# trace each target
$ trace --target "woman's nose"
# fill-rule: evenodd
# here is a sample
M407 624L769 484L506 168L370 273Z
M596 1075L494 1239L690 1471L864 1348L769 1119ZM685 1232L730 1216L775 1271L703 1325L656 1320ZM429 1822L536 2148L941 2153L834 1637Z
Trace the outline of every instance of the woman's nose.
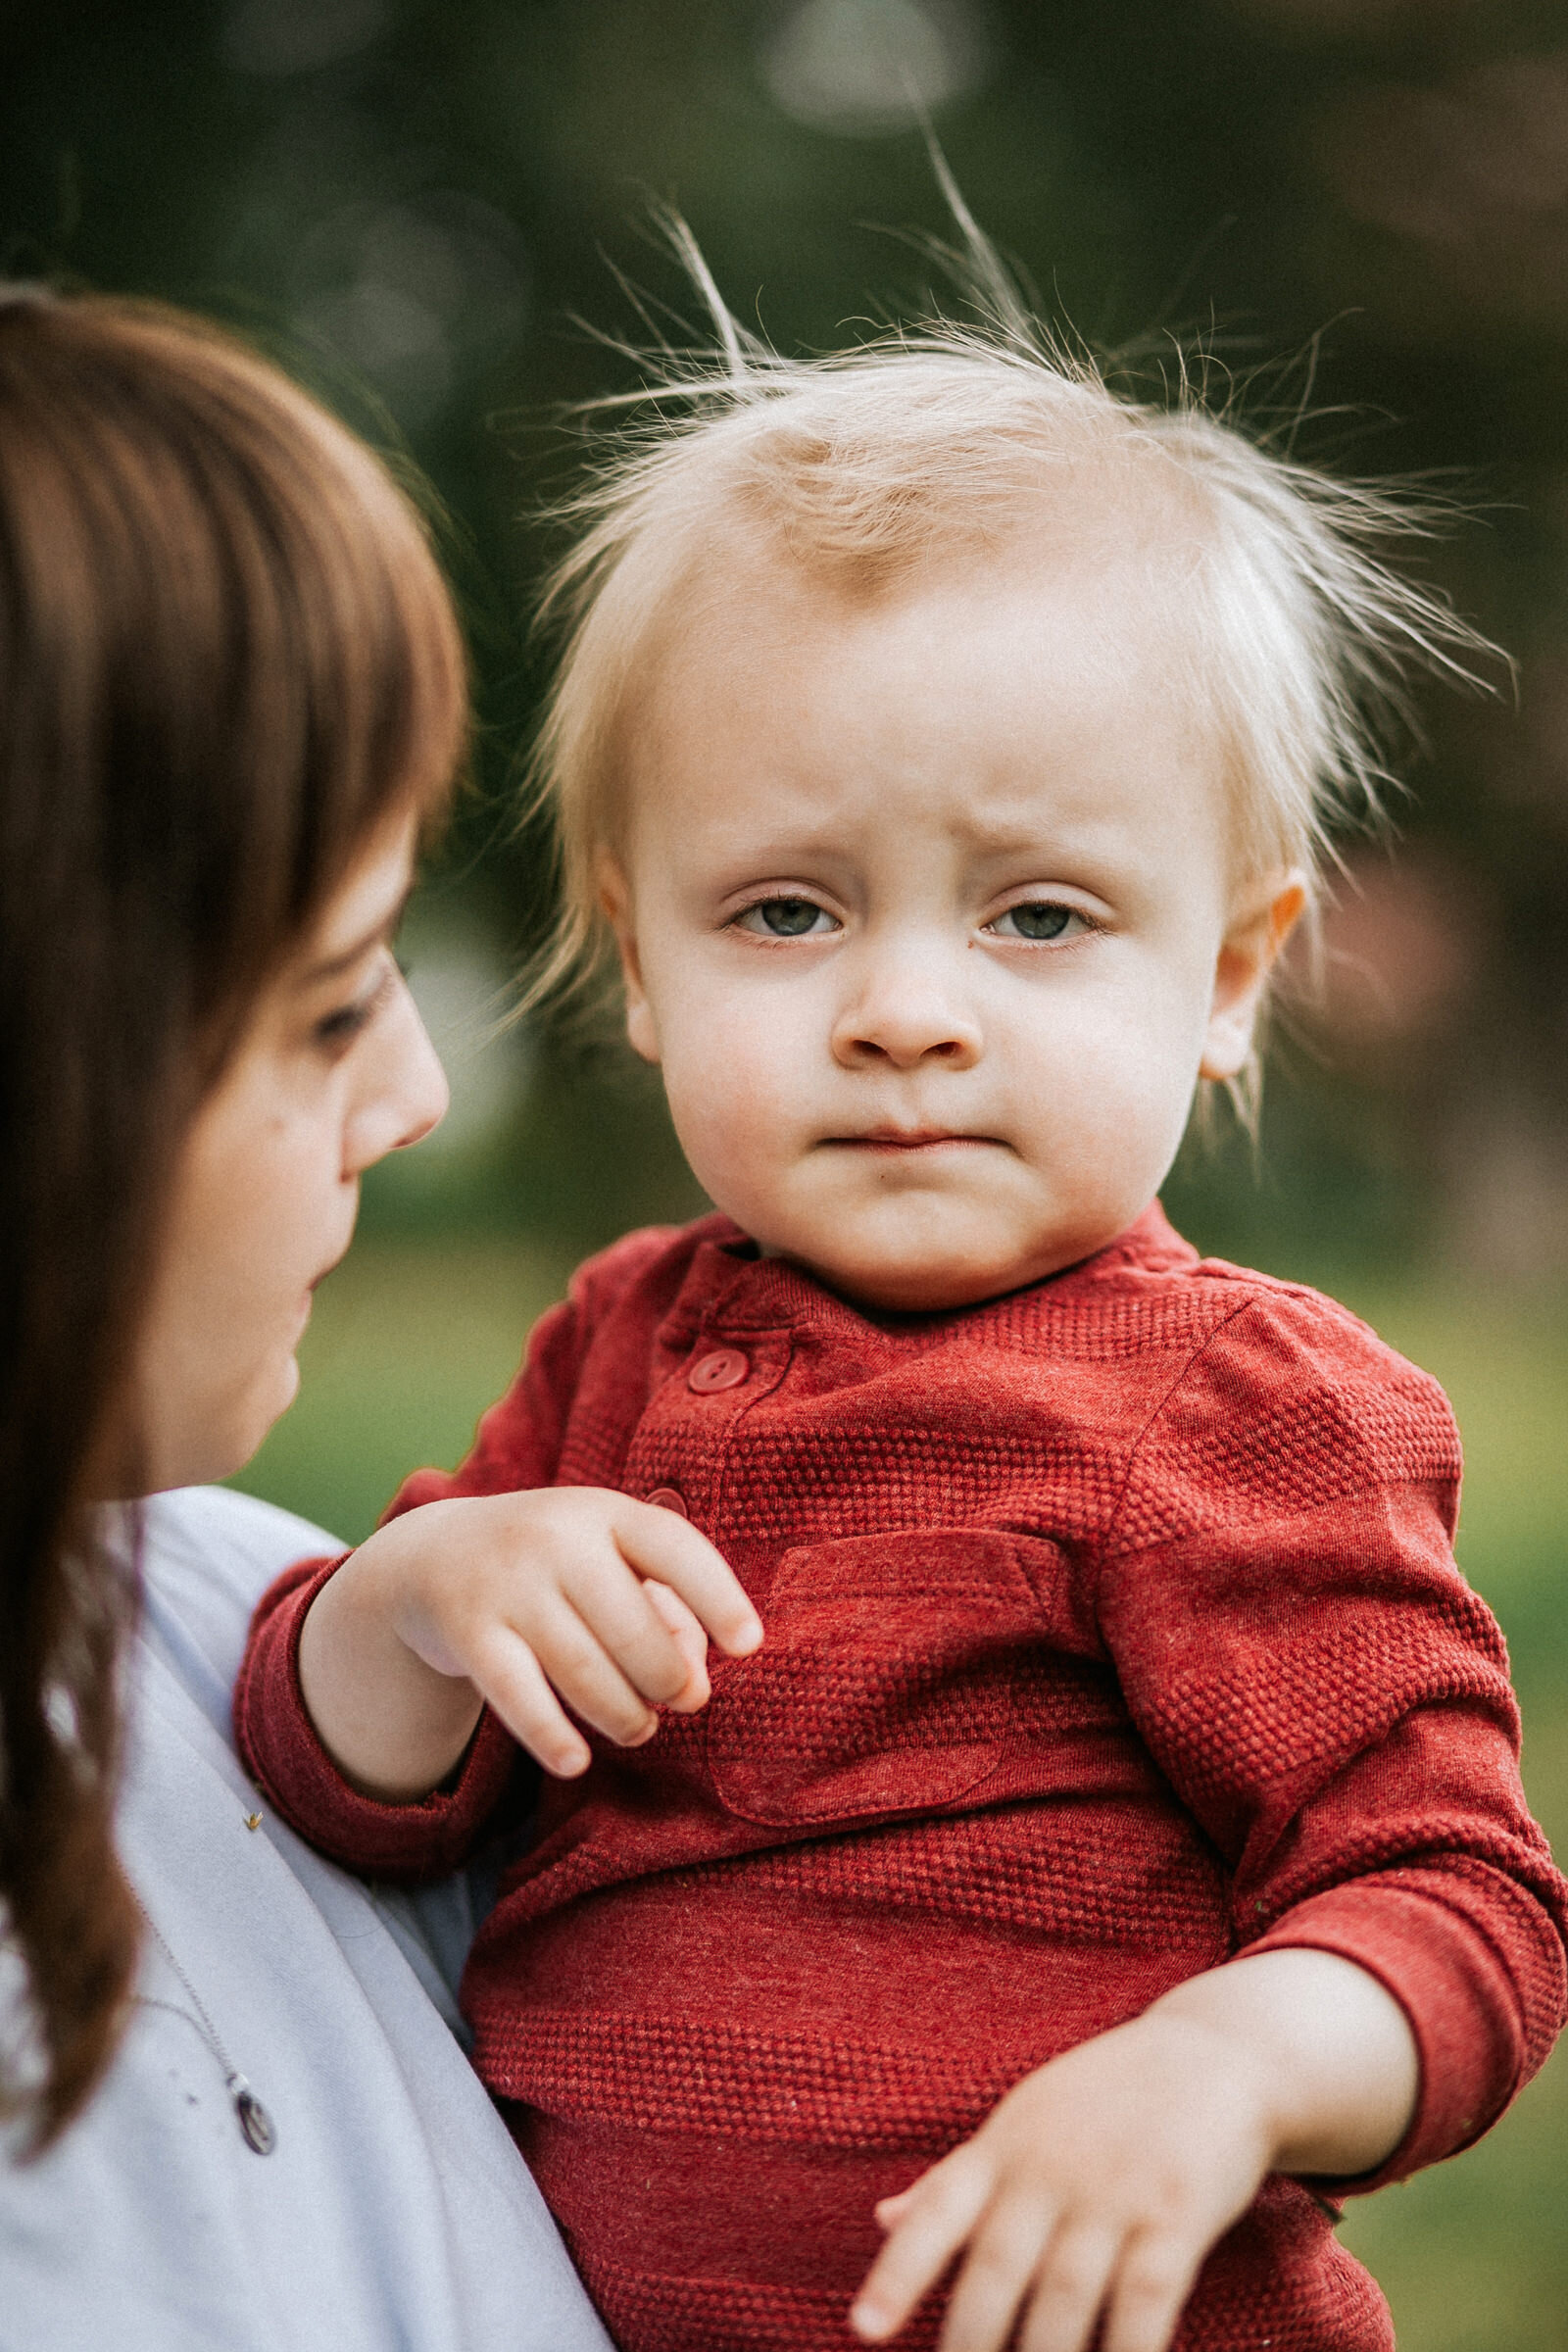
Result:
M943 944L912 940L869 954L835 1023L832 1042L835 1057L847 1066L886 1063L903 1070L930 1061L956 1068L970 1067L981 1055L981 1027Z
M351 1113L345 1133L345 1173L359 1175L389 1152L416 1143L437 1125L448 1107L450 1093L447 1078L413 1000L405 987L385 1017L379 1057L368 1071L364 1095Z

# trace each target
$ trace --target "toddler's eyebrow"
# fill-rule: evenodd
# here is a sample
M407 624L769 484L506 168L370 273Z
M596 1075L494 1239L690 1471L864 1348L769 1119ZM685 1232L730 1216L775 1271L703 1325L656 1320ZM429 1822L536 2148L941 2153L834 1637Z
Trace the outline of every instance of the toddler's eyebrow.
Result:
M1042 857L1048 859L1079 850L1085 828L1054 814L1048 828L1036 814L999 815L994 820L977 811L965 810L955 814L945 827L982 855ZM852 855L853 831L832 818L815 822L806 819L795 827L784 821L771 830L724 845L728 862L786 873L803 860Z

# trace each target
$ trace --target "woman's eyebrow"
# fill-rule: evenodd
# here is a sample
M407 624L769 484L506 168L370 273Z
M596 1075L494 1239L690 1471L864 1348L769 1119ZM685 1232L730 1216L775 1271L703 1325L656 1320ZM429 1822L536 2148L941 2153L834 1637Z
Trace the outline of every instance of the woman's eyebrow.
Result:
M412 893L412 884L400 897L395 906L355 942L338 953L312 965L302 974L302 984L309 987L341 976L373 947L382 944L395 933L401 922Z

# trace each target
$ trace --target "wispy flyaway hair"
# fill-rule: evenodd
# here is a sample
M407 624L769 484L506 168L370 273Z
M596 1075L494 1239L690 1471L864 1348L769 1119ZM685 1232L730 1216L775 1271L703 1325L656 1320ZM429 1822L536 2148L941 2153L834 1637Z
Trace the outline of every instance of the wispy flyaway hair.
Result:
M587 483L560 512L575 538L546 585L543 612L564 624L567 639L536 752L534 786L556 828L563 885L559 917L528 993L533 1002L569 988L592 969L605 939L595 877L601 855L620 846L625 729L632 702L683 627L725 592L725 571L760 553L821 571L825 585L859 594L893 593L920 570L1004 545L1040 544L1055 563L1133 557L1145 566L1195 722L1214 730L1224 752L1236 889L1299 866L1314 889L1336 829L1376 819L1388 781L1387 747L1408 717L1407 680L1422 669L1465 677L1487 647L1439 594L1399 577L1380 553L1392 541L1429 535L1442 517L1431 501L1331 478L1247 432L1202 388L1218 371L1179 363L1163 402L1124 397L1084 350L1067 345L1033 315L936 158L964 244L943 258L962 296L962 318L935 316L822 357L783 358L735 322L684 222L665 226L712 322L707 347L641 351L645 386L594 410L595 459Z

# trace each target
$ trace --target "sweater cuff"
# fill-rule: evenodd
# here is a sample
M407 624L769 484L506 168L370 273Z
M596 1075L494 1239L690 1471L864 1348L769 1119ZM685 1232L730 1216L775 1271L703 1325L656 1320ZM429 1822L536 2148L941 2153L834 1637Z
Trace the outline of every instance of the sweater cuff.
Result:
M1263 1936L1237 1952L1238 1959L1272 1949L1307 1947L1332 1952L1368 1971L1400 2005L1410 2026L1419 2058L1420 2085L1413 2121L1397 2146L1375 2171L1352 2179L1312 2182L1334 2196L1372 2190L1459 2151L1479 2138L1508 2104L1526 2072L1526 2036L1514 1984L1494 1943L1446 1897L1445 1872L1413 1868L1337 1886L1296 1905Z
M423 1799L398 1804L364 1795L347 1782L322 1744L305 1703L299 1678L298 1649L304 1619L318 1594L348 1554L297 1563L276 1580L259 1602L233 1698L235 1747L279 1815L320 1851L363 1874L390 1880L425 1879L447 1874L466 1861L486 1820L508 1788L518 1752L514 1740L486 1706L456 1776Z

